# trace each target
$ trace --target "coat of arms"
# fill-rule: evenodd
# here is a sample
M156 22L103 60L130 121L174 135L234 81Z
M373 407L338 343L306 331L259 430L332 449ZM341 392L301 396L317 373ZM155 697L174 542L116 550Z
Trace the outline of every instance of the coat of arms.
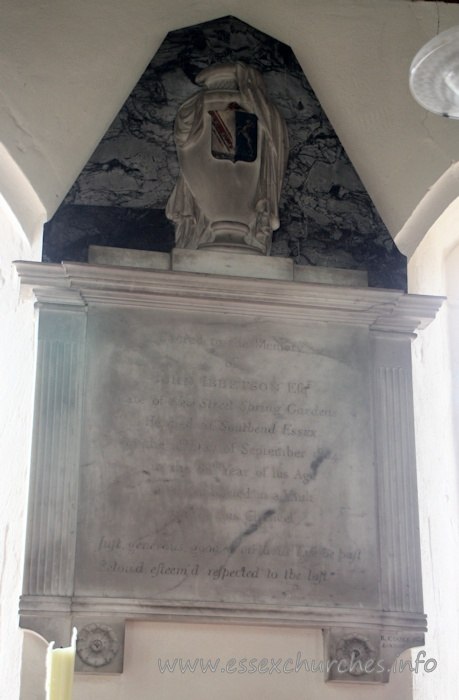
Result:
M234 162L238 161L253 162L257 157L257 116L246 111L236 102L230 102L226 110L209 111L212 121L212 142L211 147L213 156L218 159L225 159Z

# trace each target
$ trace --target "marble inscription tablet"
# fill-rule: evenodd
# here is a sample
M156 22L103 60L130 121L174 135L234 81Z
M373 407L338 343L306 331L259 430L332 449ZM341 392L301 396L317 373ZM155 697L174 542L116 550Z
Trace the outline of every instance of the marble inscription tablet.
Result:
M285 605L378 607L378 542L371 410L368 328L341 324L298 322L157 309L92 307L88 311L86 376L74 594L159 600Z

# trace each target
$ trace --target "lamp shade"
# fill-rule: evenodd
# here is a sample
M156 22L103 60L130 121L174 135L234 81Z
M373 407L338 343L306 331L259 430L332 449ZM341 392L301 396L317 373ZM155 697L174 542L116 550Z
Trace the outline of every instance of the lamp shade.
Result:
M433 113L447 117L459 119L459 27L454 27L439 34L427 43L416 55L410 67L410 88L413 96L420 105Z

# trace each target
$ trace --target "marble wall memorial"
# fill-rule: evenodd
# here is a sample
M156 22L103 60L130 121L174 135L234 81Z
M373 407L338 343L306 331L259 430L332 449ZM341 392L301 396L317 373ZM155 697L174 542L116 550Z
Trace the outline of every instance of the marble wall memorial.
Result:
M405 266L289 48L230 17L169 35L47 229L43 263L17 263L23 287L34 293L39 311L35 421L21 625L65 645L72 626L78 627L77 670L90 673L122 672L125 620L186 620L314 627L324 630L325 679L364 682L387 682L393 660L406 648L423 644L426 624L422 601L411 379L410 341L435 315L441 300L404 294ZM181 166L179 176L171 123L181 105L175 131ZM177 181L166 212L176 225L177 248L163 209ZM228 152L217 141L222 132L231 142ZM195 77L207 90L188 100L196 92ZM72 253L74 262L60 262L63 251ZM118 223L127 234L116 238ZM210 171L214 191L204 180Z
M348 658L354 649L375 661L384 660L385 672L347 674L346 680L387 681L390 664L402 648L380 642L391 635L403 638L405 647L422 644L426 621L422 609L410 371L410 342L415 330L427 324L438 308L439 299L406 295L396 291L284 280L107 265L18 263L23 285L33 288L40 310L35 432L24 592L21 603L21 623L48 638L64 638L74 623L85 634L99 635L102 649L114 650L114 640L122 639L125 619L171 619L313 626L325 629L325 658ZM81 671L120 671L123 651L113 654L78 657ZM344 679L330 670L329 679Z

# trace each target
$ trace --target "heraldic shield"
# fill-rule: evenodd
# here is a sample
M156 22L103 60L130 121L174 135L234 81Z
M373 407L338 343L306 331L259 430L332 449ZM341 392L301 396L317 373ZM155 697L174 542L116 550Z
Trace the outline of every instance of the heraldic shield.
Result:
M213 110L208 112L212 119L211 142L211 149L213 157L223 160L229 160L234 163L238 161L253 162L257 159L257 116L246 111L237 102L230 102L226 110Z
M174 127L174 137L180 169L177 181L166 207L166 216L175 223L176 247L183 248L270 255L272 231L279 227L279 199L288 153L288 138L285 124L280 114L268 98L262 76L254 67L237 62L230 64L210 65L196 76L196 82L205 88L186 100L178 111Z

